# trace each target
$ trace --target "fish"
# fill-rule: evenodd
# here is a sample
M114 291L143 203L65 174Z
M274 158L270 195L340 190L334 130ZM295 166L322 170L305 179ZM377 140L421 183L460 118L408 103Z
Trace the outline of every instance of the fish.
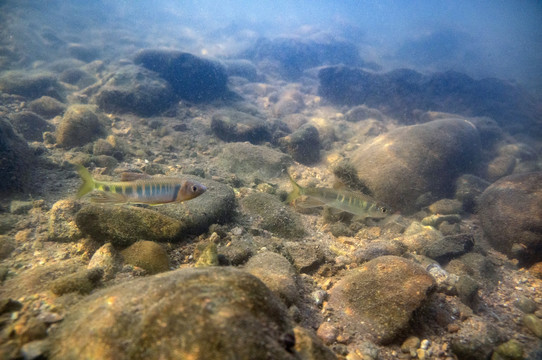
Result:
M105 181L95 180L90 173L84 166L78 165L77 170L83 182L78 191L77 195L78 199L87 194L91 193L91 201L98 203L109 203L118 204L127 203L157 205L175 202L181 202L193 199L204 193L208 189L204 185L194 180L185 179L173 177L152 177L146 174L128 173L124 173L120 181Z
M288 174L291 183L293 187L293 191L289 193L286 202L291 203L302 196L306 196L307 200L300 206L305 207L327 206L333 209L346 212L365 218L383 218L387 216L391 213L391 209L386 205L372 198L371 196L361 193L324 188L302 187L296 183L289 173Z

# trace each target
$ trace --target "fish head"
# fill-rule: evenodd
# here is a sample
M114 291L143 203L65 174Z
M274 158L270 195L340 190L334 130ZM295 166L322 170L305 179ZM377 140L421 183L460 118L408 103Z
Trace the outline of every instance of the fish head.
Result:
M176 198L176 202L180 202L192 199L197 197L202 194L207 190L206 186L196 181L192 180L186 180L181 187L178 192Z
M385 204L379 203L378 203L371 209L370 213L370 217L377 218L383 218L391 214L392 212L390 207Z

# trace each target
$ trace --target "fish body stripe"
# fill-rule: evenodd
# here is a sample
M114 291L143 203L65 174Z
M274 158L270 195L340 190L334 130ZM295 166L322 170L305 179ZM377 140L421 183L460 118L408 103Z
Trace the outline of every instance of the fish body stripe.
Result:
M173 190L172 199L171 201L175 201L179 192L181 188L181 185L180 184L176 184Z

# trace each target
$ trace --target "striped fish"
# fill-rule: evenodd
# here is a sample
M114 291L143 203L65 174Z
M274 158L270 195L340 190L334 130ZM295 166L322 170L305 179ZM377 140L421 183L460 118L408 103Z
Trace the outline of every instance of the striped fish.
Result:
M76 196L80 197L92 192L91 201L101 203L138 203L143 204L156 205L174 202L180 202L192 199L199 196L207 190L205 186L193 180L189 180L171 177L153 177L143 174L132 174L127 176L123 176L123 181L112 182L95 180L84 166L78 166L77 170L83 181Z
M386 205L382 204L365 194L348 191L338 191L333 189L321 188L306 188L302 187L294 181L290 174L288 174L294 189L288 196L286 201L291 203L303 195L308 198L299 206L307 208L310 207L325 206L350 213L361 217L382 218L390 214L390 210Z

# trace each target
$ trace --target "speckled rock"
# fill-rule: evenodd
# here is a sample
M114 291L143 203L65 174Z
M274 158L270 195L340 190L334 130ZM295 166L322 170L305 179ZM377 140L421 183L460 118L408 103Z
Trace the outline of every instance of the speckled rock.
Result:
M326 255L320 245L311 242L286 241L288 242L284 242L284 255L289 259L290 259L295 269L300 273L306 273L310 274L316 272L320 266L324 264L326 260Z
M405 252L406 248L401 242L393 240L394 241L384 240L375 240L370 242L362 248L356 249L352 255L352 259L357 263L363 263L377 258L381 256L388 255L401 256Z
M72 105L66 111L56 130L56 138L59 145L66 148L71 148L84 145L98 137L104 135L105 131L101 122L96 114L96 110L94 106L84 105Z
M0 78L0 91L11 94L23 96L30 99L35 99L45 95L52 96L58 95L58 91L60 90L60 86L53 75L48 73L38 73L30 74L25 71L6 71Z
M473 316L462 323L459 331L454 336L451 342L451 348L453 352L458 358L468 360L473 360L488 359L495 346L503 341L503 337L495 326L475 316Z
M409 251L414 252L422 252L431 244L441 239L443 236L438 230L430 226L425 226L418 222L413 221L405 231L403 235L399 240Z
M123 260L118 251L113 247L111 243L106 243L97 250L92 256L86 269L90 269L101 268L103 271L103 280L107 281L113 278L116 274L122 267Z
M249 195L241 200L241 206L244 212L254 217L254 224L279 236L290 238L302 237L304 234L304 229L298 214L291 210L288 206L283 203L275 196L264 193L258 192Z
M124 263L139 267L145 270L150 274L155 274L160 272L169 271L169 258L166 252L160 244L152 241L143 241L143 240L135 243L124 249L121 253L124 260Z
M525 359L523 355L524 351L523 346L520 342L514 339L512 339L496 347L492 355L491 360L521 360Z
M455 185L455 198L463 203L463 209L468 212L474 212L480 196L483 192L490 184L490 183L483 179L473 175L467 174L461 176L456 180Z
M43 96L39 98L30 102L29 105L29 109L33 112L42 116L46 118L52 118L61 114L65 110L66 106L62 103L56 99L48 96Z
M81 204L73 200L65 199L67 200L59 200L53 205L48 213L48 238L50 241L71 242L76 241L83 236L76 224L75 218L76 214L81 208Z
M154 241L177 241L182 235L183 226L181 222L170 217L149 209L131 206L113 206L89 204L84 206L78 211L75 219L77 226L83 234L89 235L94 239L103 242L110 242L114 245L119 246L126 246L135 242L140 239L146 239Z
M62 276L55 280L51 284L51 291L58 296L73 292L78 292L82 294L88 294L97 286L103 275L103 269L84 269L72 274Z
M91 358L124 360L158 358L166 360L182 358L207 359L259 359L263 358L284 359L298 359L294 347L296 338L285 307L261 281L246 272L231 268L207 268L203 269L183 269L136 280L105 289L89 296L72 310L61 324L53 340L51 358L65 360Z
M195 102L208 102L227 95L227 75L224 67L219 63L211 60L198 57L188 53L172 50L161 50L145 49L137 53L133 62L157 73L170 84L174 92L183 99Z
M441 214L445 215L450 214L458 214L462 212L462 203L455 199L441 199L432 204L428 207L429 211L433 214Z
M283 170L287 168L292 162L289 156L265 146L259 146L246 143L230 143L223 146L222 152L217 158L217 165L245 180L250 182L256 177L263 179L281 176Z
M292 265L282 255L268 251L264 251L254 256L246 263L245 270L258 278L289 306L295 303L299 295L296 282L296 273Z
M133 113L143 116L147 116L156 115L170 107L173 103L175 97L171 88L167 82L152 72L133 65L127 65L117 70L93 96L92 101L96 104L104 111L110 113Z
M391 342L407 328L413 312L421 306L435 286L435 281L422 267L408 260L394 256L383 256L365 263L360 267L347 271L344 276L330 291L329 305L334 309L334 313L348 334L358 333L370 337L372 341L383 344Z
M26 111L22 111L24 112L15 113L10 116L11 121L14 126L21 135L26 139L30 141L43 141L43 132L53 130L53 127L46 121L38 115L32 112Z
M511 257L519 260L523 263L531 264L542 260L542 171L524 174L512 175L501 179L486 189L480 198L479 211L480 221L485 235L493 247Z
M428 193L437 198L447 197L453 193L455 178L475 164L480 150L480 141L478 132L474 125L465 119L457 118L436 120L420 125L401 127L379 136L356 150L352 157L352 163L357 168L359 177L369 188L375 197L394 208L407 213L417 210L417 200Z
M32 209L34 205L34 201L26 201L12 200L10 204L9 210L11 214L17 214L21 215L22 214L26 214Z
M254 144L260 143L264 141L269 141L271 137L270 129L265 119L266 118L256 116L240 111L229 109L231 110L220 110L212 116L211 125L211 129L216 136L223 141L232 142L240 142L247 141Z
M282 149L293 157L297 161L303 164L308 165L314 164L320 160L320 146L321 148L319 133L315 126L309 124L305 124L289 135L279 139L279 144Z
M512 174L513 171L516 165L516 158L510 155L506 154L504 155L500 155L496 157L487 165L486 174L485 178L491 182L493 182L505 176Z
M31 166L33 162L32 153L25 140L15 132L8 119L0 116L0 193L25 190L28 184L31 173Z

